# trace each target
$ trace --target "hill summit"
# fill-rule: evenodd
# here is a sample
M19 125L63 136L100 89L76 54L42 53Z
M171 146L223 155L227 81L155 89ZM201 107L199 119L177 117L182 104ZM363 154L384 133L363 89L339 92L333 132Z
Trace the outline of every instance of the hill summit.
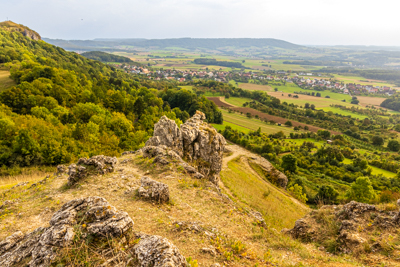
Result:
M0 22L0 28L2 28L8 30L12 32L14 31L18 31L22 33L25 36L37 41L37 40L41 40L41 36L36 32L25 26L21 24L18 24L14 22L10 21L3 21L5 22Z

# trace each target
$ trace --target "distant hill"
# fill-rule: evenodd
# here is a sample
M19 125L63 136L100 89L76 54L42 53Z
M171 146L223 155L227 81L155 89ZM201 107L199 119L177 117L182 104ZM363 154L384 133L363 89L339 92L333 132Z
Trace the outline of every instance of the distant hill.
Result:
M92 52L87 52L80 54L85 57L93 60L97 60L103 62L115 62L124 63L133 62L132 60L126 57L115 55L99 51L90 51Z
M24 36L28 37L34 40L41 40L41 36L36 32L25 26L21 24L18 24L11 21L3 21L5 22L0 22L0 28L13 32L13 31L17 31L21 32Z
M45 41L49 43L63 48L69 50L75 50L90 51L97 50L106 51L111 50L115 51L120 50L134 49L135 47L140 48L145 48L164 49L170 47L177 47L191 50L202 49L209 49L213 50L222 48L231 47L239 48L254 47L260 48L265 47L270 47L288 49L299 49L304 47L302 46L281 40L269 38L256 39L252 38L188 38L166 39L105 39L83 40L65 40L44 38Z

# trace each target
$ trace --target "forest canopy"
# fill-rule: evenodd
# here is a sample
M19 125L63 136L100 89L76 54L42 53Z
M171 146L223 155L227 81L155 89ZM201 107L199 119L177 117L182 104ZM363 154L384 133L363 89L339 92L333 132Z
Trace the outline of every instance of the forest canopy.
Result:
M10 77L15 81L16 85L0 93L0 166L27 166L43 164L52 165L75 161L79 158L101 154L115 156L126 150L138 150L153 133L154 124L164 115L180 124L198 110L205 113L209 122L222 123L222 115L214 103L189 91L178 89L173 83L148 81L138 76L133 76L115 68L52 45L40 40L36 41L24 36L21 32L4 30L0 26L0 67L10 71ZM185 101L184 106L178 101Z

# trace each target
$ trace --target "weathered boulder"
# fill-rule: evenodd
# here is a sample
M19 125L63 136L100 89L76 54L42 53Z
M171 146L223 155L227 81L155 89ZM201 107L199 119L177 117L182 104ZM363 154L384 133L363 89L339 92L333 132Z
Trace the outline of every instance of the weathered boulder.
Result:
M166 238L139 233L132 233L133 222L126 212L118 211L103 198L99 197L87 197L89 198L76 199L67 203L58 211L51 218L49 227L40 227L32 232L25 235L19 231L0 242L0 266L8 267L18 265L32 267L46 267L53 263L57 263L57 253L62 253L62 250L72 243L78 230L82 242L87 242L87 236L96 237L92 241L107 237L113 237L124 246L124 250L116 254L104 253L101 246L95 255L110 255L103 259L103 263L98 266L150 266L159 267L163 266L180 267L186 266L186 261L177 248ZM129 242L132 238L139 242Z
M56 176L57 174L58 176L63 174L67 172L68 168L64 165L58 165L57 168Z
M73 200L63 205L61 209L55 213L50 221L50 227L40 227L32 232L24 235L20 231L15 233L0 243L0 266L12 266L30 257L30 261L26 265L31 267L48 266L57 256L55 249L64 247L71 243L75 235L75 225L84 225L85 233L100 236L120 236L132 228L133 222L126 212L119 212L103 198L99 197L89 197L87 198Z
M324 206L319 209L311 212L303 218L296 221L293 229L283 231L294 238L299 239L305 242L312 242L319 243L325 246L329 246L328 240L335 240L338 252L349 253L357 253L369 247L373 253L385 246L388 241L398 230L400 223L397 217L399 213L390 211L379 210L376 206L353 201L340 206L330 205ZM379 236L372 235L375 231L379 231Z
M141 234L136 234L136 238L141 239L130 251L135 257L138 263L137 267L138 266L169 267L185 267L187 266L185 258L181 255L177 247L172 244L169 240L160 236L153 235L153 236L139 233Z
M104 175L105 174L114 171L115 166L117 163L117 157L111 157L100 155L94 156L88 159L86 158L80 158L76 164L71 164L68 168L68 185L72 186L80 180L88 175L93 172Z
M162 183L151 179L145 176L141 178L141 186L138 190L139 196L143 198L153 200L161 203L168 202L169 200L169 190L168 185Z
M181 132L175 121L170 119L163 115L158 122L154 126L154 131L153 136L146 142L145 146L155 146L153 147L161 146L165 146L175 151L179 156L183 156L183 150L182 137Z
M203 121L205 117L204 113L197 111L195 115L182 124L180 129L173 120L171 120L164 116L155 125L154 132L154 136L147 141L145 146L142 151L144 157L154 157L156 162L163 164L169 164L168 156L183 163L182 158L190 163L195 170L185 167L189 173L196 174L196 177L204 176L214 183L218 185L219 176L222 166L222 160L224 149L226 142L223 136L216 131L213 127Z
M254 163L258 165L259 165L267 179L277 186L284 188L286 188L288 181L288 180L287 176L275 168L269 161L262 157L256 157L254 158L249 160Z

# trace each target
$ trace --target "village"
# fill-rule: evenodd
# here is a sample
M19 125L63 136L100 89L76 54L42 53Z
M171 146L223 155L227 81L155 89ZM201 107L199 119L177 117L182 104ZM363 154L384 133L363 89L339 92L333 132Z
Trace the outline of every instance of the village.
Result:
M267 73L236 71L218 71L214 70L212 71L207 68L204 70L189 70L167 69L149 69L145 67L133 65L119 64L115 66L121 68L128 73L141 75L145 75L150 79L159 81L160 80L172 80L180 82L184 82L191 81L195 79L199 79L212 80L220 82L228 82L232 80L239 82L248 82L251 80L265 81L261 84L268 84L268 81L273 82L294 83L304 89L314 89L318 91L330 90L339 93L350 95L384 95L391 96L397 91L389 86L369 85L364 85L352 83L345 83L338 81L333 78L324 78L304 77L307 76L320 76L320 74L306 73L301 72L297 73L292 72L288 73L284 71L269 71Z

